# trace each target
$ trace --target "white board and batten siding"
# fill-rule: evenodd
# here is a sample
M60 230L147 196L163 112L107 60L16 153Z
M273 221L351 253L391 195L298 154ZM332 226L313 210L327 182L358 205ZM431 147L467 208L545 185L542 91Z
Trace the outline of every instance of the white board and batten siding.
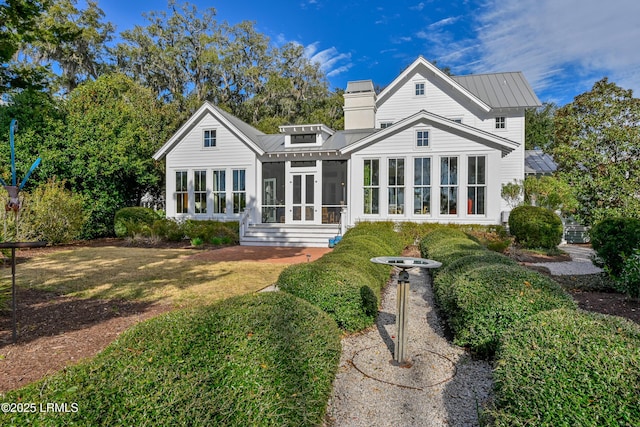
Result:
M254 151L211 115L207 114L194 126L166 156L166 171L167 199L166 208L168 217L227 220L235 220L239 219L239 214L233 212L233 170L245 170L245 186L247 206L255 206L256 201L255 196L258 192L256 188L256 172L258 168L258 162ZM213 214L213 201L211 194L213 187L213 170L225 170L226 213L220 214ZM176 214L176 171L187 171L189 195L189 214ZM194 193L194 171L206 171L207 203L207 214L195 214ZM204 147L203 139L205 130L216 130L216 147Z

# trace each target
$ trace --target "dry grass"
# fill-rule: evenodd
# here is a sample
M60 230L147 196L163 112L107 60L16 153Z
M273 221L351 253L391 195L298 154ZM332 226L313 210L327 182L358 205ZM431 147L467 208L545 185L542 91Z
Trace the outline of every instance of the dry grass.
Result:
M152 301L163 300L180 306L206 304L240 294L256 291L276 282L277 277L286 265L254 262L216 262L187 259L196 251L186 250L109 247L88 247L69 250L64 250L33 258L17 267L17 285L81 297L112 298Z

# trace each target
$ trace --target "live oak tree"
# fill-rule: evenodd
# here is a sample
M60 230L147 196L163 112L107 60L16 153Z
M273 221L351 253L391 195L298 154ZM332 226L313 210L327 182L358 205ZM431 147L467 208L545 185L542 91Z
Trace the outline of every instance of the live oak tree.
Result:
M538 149L545 151L552 143L554 135L553 130L554 114L558 107L553 103L545 102L541 107L534 109L529 109L525 111L525 147L527 150Z
M575 97L574 101L559 109L555 116L555 136L551 149L551 153L558 164L558 171L574 190L578 202L577 215L586 225L591 225L605 218L615 216L640 217L640 99L634 98L631 90L626 90L604 78L594 84L592 90Z

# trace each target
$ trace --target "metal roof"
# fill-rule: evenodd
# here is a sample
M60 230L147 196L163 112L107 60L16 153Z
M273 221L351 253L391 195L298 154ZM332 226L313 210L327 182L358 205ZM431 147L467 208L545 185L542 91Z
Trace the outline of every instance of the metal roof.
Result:
M557 168L557 164L553 160L552 156L539 150L525 150L525 175L549 175L555 172Z
M521 72L506 72L502 73L483 74L460 76L452 76L451 78L493 108L532 107L536 107L541 105L539 100Z
M230 113L227 112L216 106L212 105L212 108L214 108L230 122L241 132L254 143L260 147L260 136L266 135L264 133L245 122Z
M266 154L277 154L303 152L326 152L337 151L363 138L381 130L382 129L357 129L359 130L338 131L326 140L321 146L299 147L289 147L285 148L284 134L263 135L259 136L259 146L264 150Z
M361 80L357 81L351 81L347 83L347 87L345 91L347 93L372 92L374 91L374 86L372 80Z

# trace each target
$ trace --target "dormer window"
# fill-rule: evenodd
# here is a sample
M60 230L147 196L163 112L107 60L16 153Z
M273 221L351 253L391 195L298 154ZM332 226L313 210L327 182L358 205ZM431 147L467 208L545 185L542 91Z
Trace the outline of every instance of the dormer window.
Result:
M415 83L415 95L418 96L424 96L425 94L425 83L423 82L419 82Z
M308 133L310 134L295 134L291 135L291 144L315 144L316 142L316 134Z
M203 139L203 147L207 148L216 147L216 130L204 130Z

